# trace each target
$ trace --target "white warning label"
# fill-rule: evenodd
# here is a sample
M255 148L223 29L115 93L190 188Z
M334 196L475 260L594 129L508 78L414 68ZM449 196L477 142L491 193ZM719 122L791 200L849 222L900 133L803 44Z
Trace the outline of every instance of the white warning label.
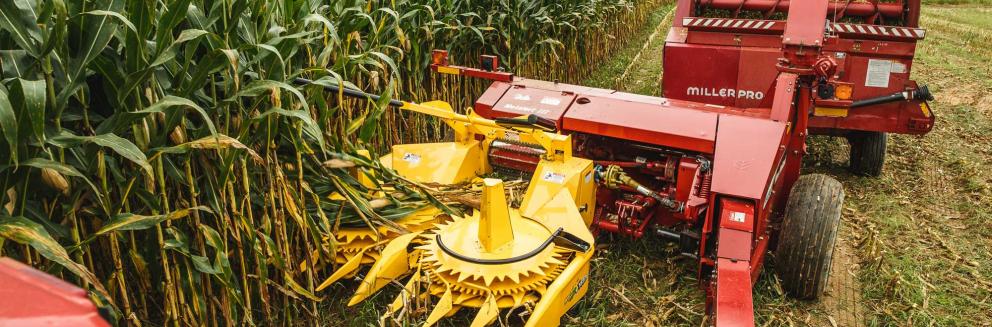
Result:
M887 88L889 85L890 76L892 69L892 62L888 60L873 59L869 59L866 77L865 86L870 87L876 87Z
M565 180L565 175L563 174L551 171L547 171L542 175L542 179L545 181L559 184L563 184Z
M402 156L402 160L403 160L407 162L411 165L418 165L421 160L421 156L414 153L406 153Z
M557 98L553 97L545 97L539 102L542 104L548 105L555 106L559 105L561 102L561 100Z
M899 62L897 62L893 61L891 65L891 73L907 73L907 67L906 65Z

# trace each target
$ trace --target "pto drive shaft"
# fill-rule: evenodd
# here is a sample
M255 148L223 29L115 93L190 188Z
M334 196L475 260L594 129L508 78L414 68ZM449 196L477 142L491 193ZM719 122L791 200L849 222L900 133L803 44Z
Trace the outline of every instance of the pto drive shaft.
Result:
M620 166L614 165L610 165L603 171L597 169L597 177L604 182L607 187L611 189L617 189L622 185L632 188L643 195L651 197L659 202L663 206L675 211L681 211L684 206L680 203L673 200L669 197L665 197L658 193L644 186L627 175Z

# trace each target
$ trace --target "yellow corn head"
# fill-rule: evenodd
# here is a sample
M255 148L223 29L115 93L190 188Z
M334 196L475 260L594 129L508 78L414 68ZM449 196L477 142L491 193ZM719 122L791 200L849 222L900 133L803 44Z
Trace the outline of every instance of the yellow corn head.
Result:
M379 160L412 181L445 184L454 184L468 182L493 172L486 158L489 148L498 139L539 145L544 152L519 208L511 208L505 198L502 180L484 178L481 208L470 215L445 221L435 221L436 209L425 209L397 222L411 232L403 234L382 230L377 233L368 228L343 230L336 235L340 250L336 261L342 266L321 287L358 272L361 265L372 264L348 305L355 305L396 280L406 285L387 310L394 315L411 304L429 301L434 303L424 325L431 325L463 308L472 308L478 311L471 325L482 326L495 322L501 310L514 308L530 311L527 326L558 325L561 316L583 296L587 289L589 261L593 254L593 238L586 225L591 221L595 189L593 162L571 156L571 138L526 126L510 127L477 116L456 114L447 103L436 101L423 104L402 103L401 108L442 118L454 131L455 142L395 145L390 154Z

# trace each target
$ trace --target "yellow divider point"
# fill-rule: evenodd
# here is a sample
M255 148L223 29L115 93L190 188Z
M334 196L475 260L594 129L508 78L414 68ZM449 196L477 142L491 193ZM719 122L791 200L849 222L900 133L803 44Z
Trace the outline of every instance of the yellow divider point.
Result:
M447 288L444 294L440 298L428 317L423 326L428 327L433 325L448 314L453 308L453 302L451 289Z
M482 327L486 326L490 324L498 317L499 311L498 304L495 296L490 293L486 300L480 308L478 313L472 322L471 327Z
M407 233L390 241L382 251L380 257L371 268L359 287L355 294L351 299L347 306L351 306L360 302L386 285L391 281L396 279L407 273L410 268L407 247L414 238L418 237L420 233Z
M342 278L349 275L359 267L362 259L366 251L375 245L364 248L351 258L326 280L317 287L316 291L320 291L328 287Z

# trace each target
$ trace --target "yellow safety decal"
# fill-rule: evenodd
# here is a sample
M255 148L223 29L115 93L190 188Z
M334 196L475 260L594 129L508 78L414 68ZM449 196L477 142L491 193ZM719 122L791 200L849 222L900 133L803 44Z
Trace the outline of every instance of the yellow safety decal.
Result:
M920 107L925 117L929 118L930 116L931 118L931 112L928 106L925 102L921 102L920 105Z
M823 117L848 117L848 109L842 108L832 108L816 107L814 110L814 116Z
M447 74L458 75L460 74L460 70L461 69L444 66L439 66L437 67L437 71L438 73Z

